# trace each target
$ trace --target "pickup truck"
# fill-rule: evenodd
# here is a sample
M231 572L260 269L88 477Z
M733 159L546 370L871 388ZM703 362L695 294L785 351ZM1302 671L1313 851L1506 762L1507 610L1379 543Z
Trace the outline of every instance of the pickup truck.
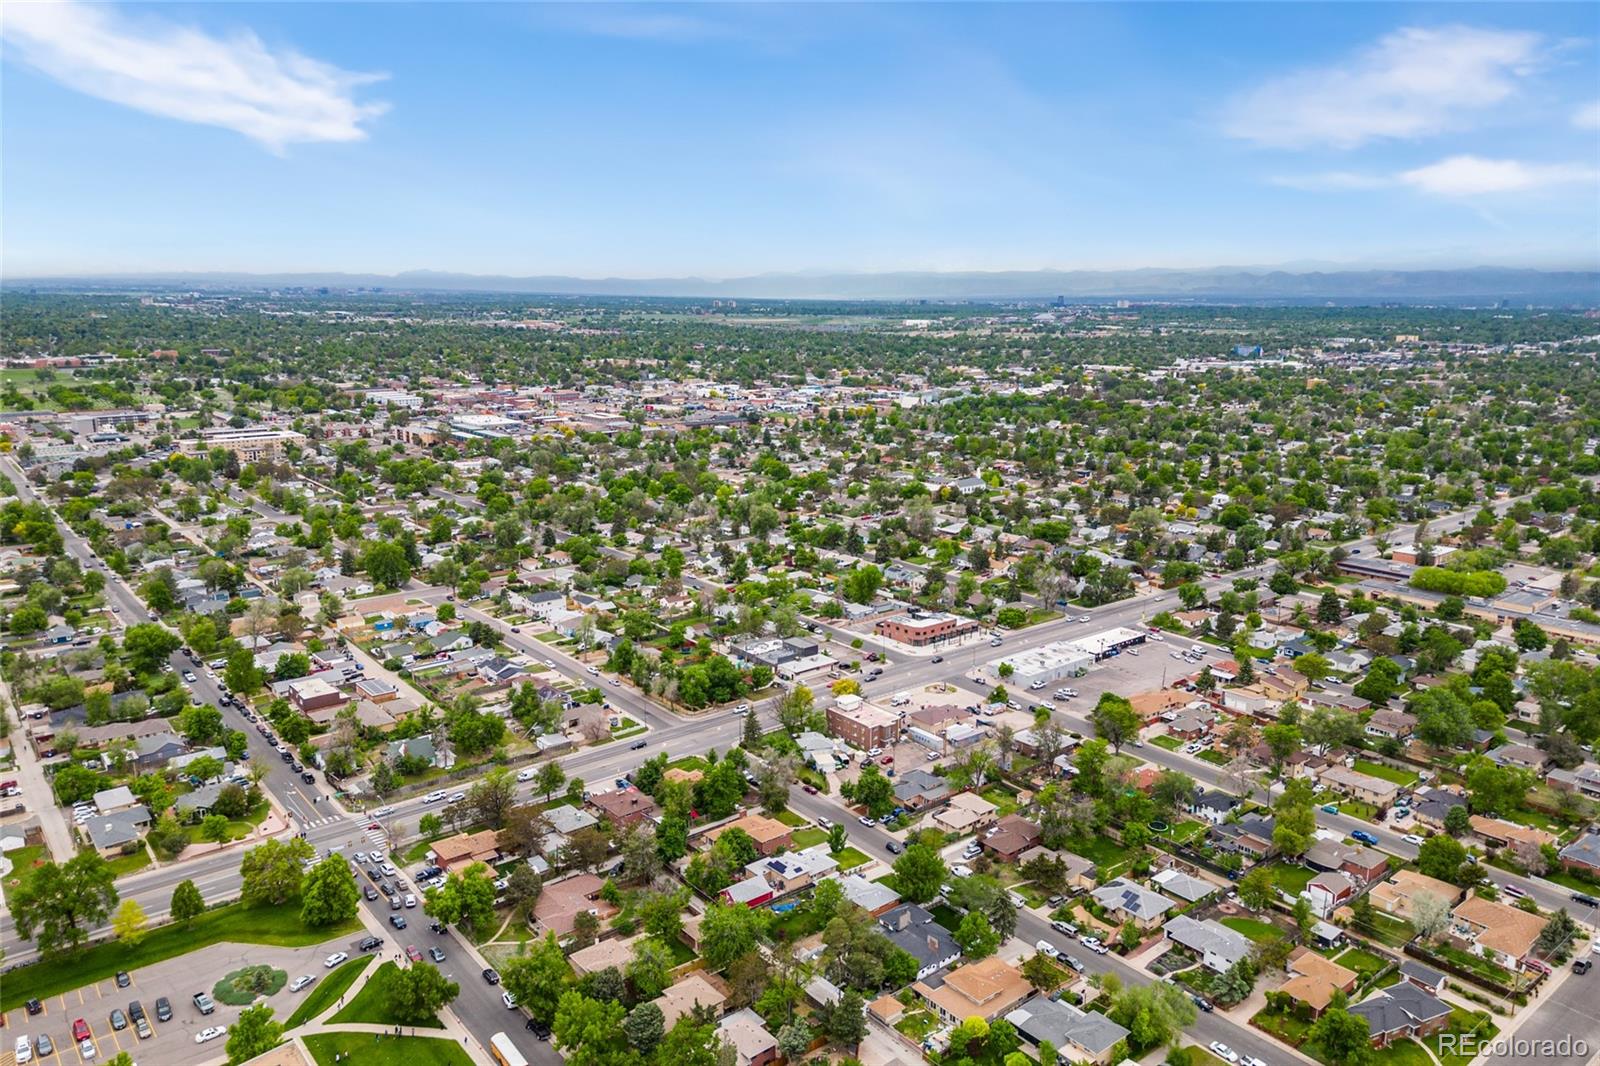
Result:
M1378 838L1372 833L1362 830L1354 830L1350 833L1352 838L1362 843L1374 846L1378 844Z
M205 992L198 992L193 995L193 1002L203 1015L210 1015L215 1009L215 1004L211 997Z

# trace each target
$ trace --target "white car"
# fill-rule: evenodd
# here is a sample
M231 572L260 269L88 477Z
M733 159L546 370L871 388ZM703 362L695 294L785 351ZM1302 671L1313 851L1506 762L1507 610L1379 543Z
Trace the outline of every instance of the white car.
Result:
M535 770L531 768L527 768L518 772L516 776L516 781L520 783L527 782L533 780L536 774Z
M307 987L313 983L315 979L312 975L303 975L298 977L288 986L290 992L297 992Z
M950 868L950 873L954 876L960 878L964 878L972 876L972 869L964 864L956 864Z
M395 867L390 863L386 861L383 861L380 866L381 871L386 875L391 877L395 875L397 871Z
M1059 950L1048 942L1042 939L1036 942L1036 951L1046 955L1051 958L1057 958L1059 955Z
M1252 1056L1243 1056L1241 1062L1241 1066L1268 1066L1265 1061Z
M26 1035L22 1035L16 1038L15 1047L15 1063L22 1064L30 1062L33 1056L33 1050L30 1038Z
M337 952L327 957L325 961L325 967L330 969L348 960L349 956L344 952Z
M509 992L502 991L502 1000L506 1009L515 1009L517 1006L517 998Z
M1406 834L1401 838L1405 842L1417 846L1421 846L1425 841L1421 835L1417 834Z
M228 1030L224 1027L213 1026L204 1029L197 1033L194 1039L196 1044L202 1044L218 1038L224 1036Z
M883 752L881 748L877 747L874 747L868 750L868 755L873 758L879 757Z
M1165 642L1165 637L1158 633L1151 633L1150 639L1155 642Z
M373 812L375 817L383 817L391 815L394 813L394 807L386 805L377 809Z
M409 893L404 896L404 908L413 908L417 906L417 902L416 897L412 894Z
M587 673L592 676L598 676L600 671L595 666L590 666L585 669Z
M737 716L743 716L749 714L751 710L750 704L746 703L742 703L735 707L733 713Z
M458 803L464 801L466 797L466 792L459 791L448 796L451 803Z
M1081 937L1080 941L1083 945L1092 949L1100 943L1098 937L1091 935Z
M826 817L818 817L816 820L819 827L825 829L831 829L833 822Z
M1229 1047L1219 1041L1213 1041L1209 1046L1210 1050L1219 1057L1230 1063L1239 1063L1240 1059L1239 1055Z
M1501 886L1501 891L1507 895L1517 899L1525 898L1527 894L1525 890L1514 884L1507 884Z

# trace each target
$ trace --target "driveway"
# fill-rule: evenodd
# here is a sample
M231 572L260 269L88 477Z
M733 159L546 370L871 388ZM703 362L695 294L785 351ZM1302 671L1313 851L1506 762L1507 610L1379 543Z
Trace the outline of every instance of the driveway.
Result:
M206 1026L230 1026L243 1008L217 1002L213 1014L203 1017L191 999L197 991L209 992L228 973L252 965L267 965L286 971L289 983L304 973L320 979L327 973L322 961L334 951L347 951L353 958L364 932L342 941L308 948L276 948L259 945L219 944L130 972L131 987L119 990L111 978L44 1000L42 1013L30 1018L22 1007L5 1014L8 1053L17 1036L47 1034L55 1046L55 1054L35 1061L43 1066L85 1066L103 1062L126 1049L137 1061L172 1066L191 1066L220 1058L225 1038L197 1045L193 1037ZM130 1002L142 1002L152 1031L151 1039L140 1041L132 1025L119 1032L112 1029L108 1016L115 1007L127 1012ZM298 993L289 993L287 984L276 995L256 1000L274 1007L276 1020L284 1021L314 984ZM81 1017L89 1026L98 1053L90 1060L83 1057L70 1037L73 1022ZM155 1000L166 995L173 1009L173 1018L165 1023L155 1020Z

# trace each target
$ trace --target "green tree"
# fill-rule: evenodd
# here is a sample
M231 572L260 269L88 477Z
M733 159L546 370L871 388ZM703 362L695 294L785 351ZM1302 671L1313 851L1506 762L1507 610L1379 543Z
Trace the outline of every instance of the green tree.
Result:
M554 1045L563 1052L567 1062L582 1066L619 1066L627 1052L623 1027L625 1009L620 1002L594 1000L575 990L568 990L562 994L558 1002L553 1027Z
M489 929L494 919L494 903L496 895L492 871L482 863L474 863L465 868L451 873L443 885L428 891L424 900L424 910L426 914L448 925L462 925L470 931Z
M1239 881L1237 891L1241 901L1253 911L1265 910L1276 899L1277 891L1276 882L1269 868L1265 866L1255 866Z
M224 816L219 814L212 814L204 817L200 824L200 836L205 840L222 844L231 838L231 830L228 819Z
M1106 691L1100 696L1091 717L1097 736L1110 744L1119 753L1122 746L1129 741L1137 738L1142 724L1140 718L1126 698Z
M524 955L515 957L506 963L502 970L502 985L534 1019L549 1024L554 1019L560 995L573 978L571 967L553 933L547 933L544 940L535 942Z
M988 957L998 948L1000 941L999 934L995 933L986 916L980 911L973 911L965 915L953 935L956 942L960 945L965 956L974 961Z
M894 785L881 771L876 762L868 762L863 768L854 786L853 797L855 802L866 807L871 816L878 818L892 811L895 805Z
M1459 881L1462 866L1467 860L1467 849L1453 837L1443 834L1436 834L1425 840L1418 850L1417 865L1421 873L1440 880L1455 883Z
M230 1066L235 1066L258 1056L275 1047L281 1042L283 1035L283 1025L274 1020L274 1009L264 1003L246 1007L229 1027L226 1051Z
M537 791L545 794L547 803L556 791L563 787L567 779L564 769L556 762L552 760L542 764L536 775L534 784Z
M651 938L643 938L635 943L632 959L626 967L625 974L639 999L655 999L671 982L671 972L675 964L671 951L663 944Z
M241 897L247 904L280 904L299 893L304 875L303 863L315 855L311 845L300 837L291 837L286 839L271 839L245 852L240 865Z
M302 900L301 921L308 926L318 928L336 924L355 917L358 912L360 894L346 861L341 855L331 855L314 866L305 876L301 893Z
M139 674L150 674L159 672L167 667L169 657L182 646L182 639L164 626L153 622L145 622L132 625L125 631L123 639L123 652L130 669Z
M440 1010L454 1000L459 993L459 985L445 977L433 964L417 963L399 970L392 975L385 989L387 1007L396 1020L408 1024L422 1024L431 1022Z
M922 903L933 899L938 893L948 873L946 866L936 848L924 843L915 843L908 847L893 865L897 888L903 898L911 902Z
M659 1007L653 1002L642 1002L632 1009L622 1023L622 1031L630 1047L648 1060L650 1055L662 1041L665 1030L664 1017Z
M115 875L107 862L94 851L84 851L62 865L50 861L36 868L26 883L11 892L10 903L13 920L22 936L33 941L42 955L52 956L75 948L85 941L90 931L104 923L119 899L114 885Z
M117 938L130 947L137 945L147 933L147 919L143 908L136 900L129 898L123 900L112 917L112 928Z
M205 911L205 904L200 892L192 880L184 880L175 887L169 907L172 919L176 922L186 924Z
M713 970L722 970L734 960L754 948L764 934L764 916L770 912L753 910L740 905L731 906L714 903L708 907L701 924L701 955Z
M1108 1017L1129 1030L1129 1040L1134 1046L1144 1048L1175 1044L1180 1033L1194 1022L1196 1010L1187 993L1176 986L1162 982L1130 985L1114 991Z
M1321 1050L1323 1059L1332 1066L1362 1066L1372 1060L1370 1027L1365 1017L1351 1014L1343 1005L1331 1005L1309 1030L1309 1040Z
M390 589L400 589L409 582L411 575L411 564L402 545L391 541L370 542L361 555L360 566L378 586Z

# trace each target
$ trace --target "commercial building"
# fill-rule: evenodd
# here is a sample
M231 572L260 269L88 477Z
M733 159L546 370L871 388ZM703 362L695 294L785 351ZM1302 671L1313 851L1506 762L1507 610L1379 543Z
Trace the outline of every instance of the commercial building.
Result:
M296 431L263 427L206 431L196 440L181 441L181 449L190 454L198 454L220 448L235 455L240 462L275 461L283 457L290 446L301 447L305 441L304 435Z
M1077 647L1075 643L1062 641L1045 645L1038 648L1003 657L992 662L990 667L997 671L1001 663L1009 663L1012 670L1009 684L1019 687L1031 688L1036 685L1045 685L1079 675L1094 664L1094 656Z
M900 716L865 702L857 695L840 696L826 711L828 727L833 736L844 740L856 749L867 750L891 746L897 740L900 724Z
M926 612L914 610L879 620L874 627L875 634L915 647L922 647L953 639L978 630L979 625L976 621L941 612Z

